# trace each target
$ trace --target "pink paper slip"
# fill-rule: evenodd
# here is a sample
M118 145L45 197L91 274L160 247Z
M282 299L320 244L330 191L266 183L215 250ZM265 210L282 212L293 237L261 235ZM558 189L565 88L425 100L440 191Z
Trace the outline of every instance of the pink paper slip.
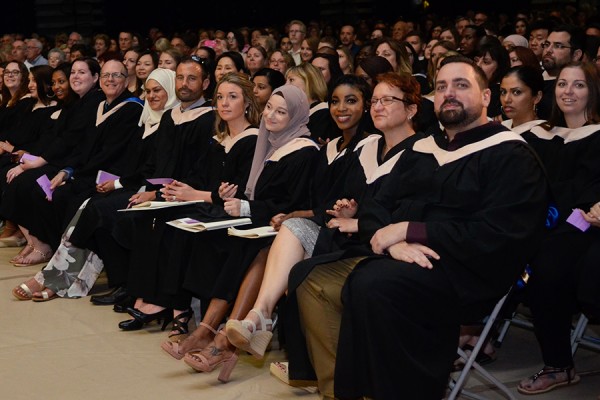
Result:
M174 179L170 178L150 178L152 179L147 179L148 182L154 185L164 185L172 183Z
M579 209L574 209L570 216L568 217L566 221L582 231L586 231L590 226L590 222L589 224L583 217Z
M52 200L52 196L53 192L51 188L51 183L47 175L44 175L39 177L36 181L38 184L42 189L46 195L49 200Z

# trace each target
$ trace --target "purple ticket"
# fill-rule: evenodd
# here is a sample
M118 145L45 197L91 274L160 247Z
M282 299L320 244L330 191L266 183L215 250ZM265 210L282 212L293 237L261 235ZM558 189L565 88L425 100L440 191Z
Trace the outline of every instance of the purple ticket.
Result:
M570 216L565 220L569 223L582 231L586 231L590 226L590 223L585 220L581 214L580 210L578 209L574 209Z
M52 194L53 192L51 188L51 183L47 175L44 175L39 177L36 181L38 184L42 189L46 195L49 200L52 200Z
M101 184L107 181L113 181L119 179L119 176L112 174L102 170L99 170L97 176L96 180L96 184Z
M21 163L27 160L28 161L34 161L38 159L39 157L28 153L24 153L21 158L20 161Z
M170 178L150 178L152 179L147 179L148 182L154 185L164 185L172 183L174 179Z

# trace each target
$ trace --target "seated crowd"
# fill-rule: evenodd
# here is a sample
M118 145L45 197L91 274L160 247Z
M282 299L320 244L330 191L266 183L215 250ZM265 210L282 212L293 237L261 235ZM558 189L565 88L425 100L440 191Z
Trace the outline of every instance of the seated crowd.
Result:
M10 261L16 267L40 265L41 270L12 290L15 299L38 302L87 296L103 270L111 291L89 297L92 303L130 316L117 325L123 331L140 330L157 320L168 333L160 348L198 371L211 372L220 366L219 380L227 383L242 351L262 360L277 326L285 332L283 344L290 363L284 365L290 382L316 382L321 398L397 398L441 399L446 391L450 372L460 367L456 346L473 350L479 323L529 266L524 302L530 308L543 360L543 368L517 385L521 394L537 394L579 382L570 346L571 321L577 312L600 318L600 280L595 263L600 246L600 67L600 28L591 17L584 27L558 15L519 15L499 28L484 11L470 19L379 22L331 26L292 20L280 31L270 28L188 31L167 37L154 28L147 38L123 30L115 40L100 32L90 43L75 32L47 49L39 38L6 34L1 48L0 139L0 217L4 222L0 246L21 248ZM238 221L242 217L251 221L236 230L266 227L267 234L251 240L221 228L192 234L196 222ZM488 342L481 351L481 363L495 360L494 347Z

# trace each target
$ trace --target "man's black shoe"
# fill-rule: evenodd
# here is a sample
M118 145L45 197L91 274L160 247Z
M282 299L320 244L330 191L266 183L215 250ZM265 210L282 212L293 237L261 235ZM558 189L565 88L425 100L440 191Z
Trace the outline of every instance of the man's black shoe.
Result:
M113 305L121 302L125 300L128 296L125 287L117 287L108 293L100 295L95 295L91 296L90 300L93 304L98 305Z
M114 305L113 310L114 311L118 313L127 313L127 308L133 307L135 303L135 298L131 296L127 296L126 299Z

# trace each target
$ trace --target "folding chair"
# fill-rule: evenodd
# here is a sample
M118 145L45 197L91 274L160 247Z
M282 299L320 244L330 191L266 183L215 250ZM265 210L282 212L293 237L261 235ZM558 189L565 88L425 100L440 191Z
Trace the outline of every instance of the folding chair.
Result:
M497 387L500 391L504 393L508 399L512 400L516 399L507 387L484 368L475 361L477 356L482 349L487 339L507 298L513 289L511 288L506 295L501 298L496 304L492 312L487 318L482 332L470 355L468 355L458 346L458 353L465 363L457 378L455 379L451 377L449 383L449 387L451 391L447 398L449 400L453 400L460 396L481 400L487 399L463 388L466 383L472 368L488 381Z
M600 352L600 338L588 335L585 334L589 320L582 312L579 317L578 321L573 330L571 336L572 354L576 354L575 353L580 345L586 348L595 350Z

